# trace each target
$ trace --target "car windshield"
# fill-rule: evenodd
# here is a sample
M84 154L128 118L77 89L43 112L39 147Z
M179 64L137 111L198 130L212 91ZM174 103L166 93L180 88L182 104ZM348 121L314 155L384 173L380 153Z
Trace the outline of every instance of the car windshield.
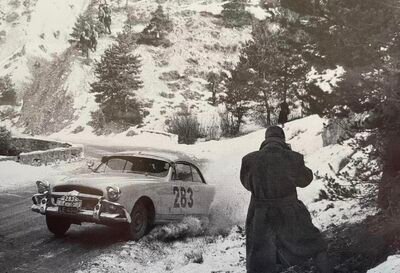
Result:
M133 173L154 176L159 177L163 177L167 176L170 168L170 164L164 161L150 158L139 157L129 156L113 156L111 157L103 157L100 166L96 170L96 172L111 173Z

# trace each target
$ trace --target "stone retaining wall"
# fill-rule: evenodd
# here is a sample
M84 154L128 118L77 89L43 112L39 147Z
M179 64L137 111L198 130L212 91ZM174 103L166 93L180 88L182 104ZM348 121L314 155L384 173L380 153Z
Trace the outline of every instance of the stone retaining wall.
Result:
M68 148L59 148L51 149L43 151L38 151L26 153L22 153L17 157L17 161L24 164L34 165L38 166L56 162L61 161L69 161L78 159L83 157L83 146L72 146Z
M27 153L33 151L40 151L59 148L67 148L72 146L71 144L53 141L31 138L12 138L11 142L11 146L15 147L16 150L20 153Z

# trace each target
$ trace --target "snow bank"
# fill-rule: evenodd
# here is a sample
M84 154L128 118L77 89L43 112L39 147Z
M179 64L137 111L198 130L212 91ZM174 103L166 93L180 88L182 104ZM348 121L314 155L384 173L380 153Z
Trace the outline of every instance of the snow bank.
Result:
M396 273L400 272L400 255L392 255L394 256L389 256L387 260L383 263L374 268L367 271L367 273Z
M54 170L50 167L35 167L28 165L23 165L13 161L5 161L0 163L0 191L3 191L11 189L33 185L35 181L43 179L47 176L54 174Z
M68 173L79 171L87 170L87 168L82 161L80 161L69 163L63 163L59 165L54 165L42 166L38 167L34 166L21 164L13 161L0 161L0 192L3 192L16 189L35 185L35 181L40 180L46 180L50 182L63 178Z

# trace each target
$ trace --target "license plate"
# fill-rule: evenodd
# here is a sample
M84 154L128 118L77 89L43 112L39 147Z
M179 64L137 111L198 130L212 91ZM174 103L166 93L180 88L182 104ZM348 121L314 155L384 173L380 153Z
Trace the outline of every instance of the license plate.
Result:
M57 205L61 207L70 208L74 208L78 209L81 208L82 204L82 199L81 201L78 197L69 195L65 195L58 199L57 200Z

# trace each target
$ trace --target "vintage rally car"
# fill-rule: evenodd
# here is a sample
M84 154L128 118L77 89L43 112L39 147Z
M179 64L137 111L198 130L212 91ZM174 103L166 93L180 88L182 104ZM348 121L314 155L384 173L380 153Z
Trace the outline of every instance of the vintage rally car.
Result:
M71 224L80 224L84 222L92 222L102 224L122 226L127 232L130 238L136 240L145 235L154 224L159 224L182 220L186 216L207 217L216 191L213 186L207 184L200 170L186 157L175 153L157 152L133 151L117 153L102 157L100 165L93 169L92 173L64 179L51 185L46 181L36 181L38 192L32 198L33 202L32 210L45 215L48 229L57 236L63 235L69 228Z

